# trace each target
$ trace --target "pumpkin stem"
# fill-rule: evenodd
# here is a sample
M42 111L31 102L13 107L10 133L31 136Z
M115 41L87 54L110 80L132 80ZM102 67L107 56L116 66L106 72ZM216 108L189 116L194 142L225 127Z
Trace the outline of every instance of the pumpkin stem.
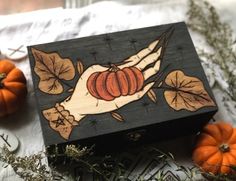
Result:
M110 67L112 67L108 70L113 71L115 72L119 70L119 69L115 64L111 64Z
M0 88L1 88L5 87L3 85L3 81L2 83L3 79L7 78L6 77L6 74L4 73L0 73Z
M224 153L229 151L230 149L229 145L225 143L221 144L219 147L220 151Z

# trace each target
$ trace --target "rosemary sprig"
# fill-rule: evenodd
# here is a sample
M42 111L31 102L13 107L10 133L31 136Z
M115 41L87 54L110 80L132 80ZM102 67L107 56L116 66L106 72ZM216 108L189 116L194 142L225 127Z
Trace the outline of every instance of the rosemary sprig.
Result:
M187 13L188 17L188 25L193 31L197 32L202 35L205 39L208 45L211 47L212 51L206 51L201 48L197 49L201 58L205 58L207 61L211 61L219 66L223 70L224 74L224 80L226 80L228 84L228 89L227 93L231 98L232 100L236 101L236 74L234 71L236 68L236 52L232 49L235 42L233 38L232 31L231 27L226 23L221 21L220 17L215 8L206 1L198 1L190 0L190 5L189 9Z
M54 170L49 168L45 162L45 158L46 158L45 154L42 152L28 156L20 157L15 154L10 152L7 148L8 147L4 147L1 152L0 157L0 161L4 162L5 164L5 168L9 166L13 167L12 168L18 176L26 181L56 181L63 180L63 175L58 173Z
M50 155L48 155L44 152L40 152L40 153L29 156L20 157L13 153L9 152L9 150L5 147L0 157L0 161L6 162L6 166L11 166L15 172L18 176L26 181L61 181L70 178L71 180L75 180L78 178L73 178L72 175L66 174L59 173L56 169L51 166L51 169L44 161L46 156L54 158L55 160L64 157L68 160L72 159L75 163L74 164L78 165L86 171L91 172L95 175L95 180L102 181L110 181L110 175L114 173L115 175L116 181L125 181L130 179L122 175L125 169L123 165L116 159L111 156L107 156L94 159L95 157L91 154L92 150L91 148L82 147L73 145L68 145L63 153L57 153ZM197 175L202 174L205 178L201 179L202 181L206 180L223 181L232 181L236 180L236 175L214 175L210 173L206 173L200 170L197 166L189 167L182 165L176 161L173 154L169 153L165 153L158 149L152 146L150 146L144 149L155 153L156 157L160 163L167 165L169 170L176 170L177 172L175 176L181 181L193 181ZM154 179L157 181L164 181L165 171L161 169L157 174L156 172ZM141 176L137 181L145 181ZM182 177L180 178L178 173L181 173ZM66 173L67 170L63 170L63 173ZM58 148L56 145L56 151ZM61 165L64 162L60 162ZM63 164L66 166L66 163Z

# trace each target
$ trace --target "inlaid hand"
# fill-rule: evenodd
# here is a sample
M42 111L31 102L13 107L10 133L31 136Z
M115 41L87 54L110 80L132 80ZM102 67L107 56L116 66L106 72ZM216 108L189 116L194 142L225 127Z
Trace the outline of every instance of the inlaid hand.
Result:
M118 65L105 66L99 65L93 65L86 70L81 76L78 81L73 93L71 97L65 100L60 104L74 116L76 121L80 120L85 116L89 114L97 114L114 111L127 104L133 102L142 98L152 87L155 83L155 81L153 81L146 83L149 78L157 74L160 68L160 64L168 39L172 33L174 29L170 29L162 34L158 39L154 41L147 47L143 49L136 54L124 60Z

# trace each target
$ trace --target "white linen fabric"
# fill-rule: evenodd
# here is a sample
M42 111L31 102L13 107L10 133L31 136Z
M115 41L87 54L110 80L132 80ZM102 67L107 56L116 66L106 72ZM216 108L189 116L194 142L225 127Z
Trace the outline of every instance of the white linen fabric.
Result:
M169 1L160 1L160 3L135 5L125 5L115 2L101 2L79 9L65 9L59 8L5 16L0 16L0 49L15 47L17 45L31 45L81 37L99 34L145 27L182 21L186 21L187 0ZM28 94L26 104L22 106L21 110L11 116L4 118L0 118L0 127L8 130L15 134L20 139L20 146L16 155L29 155L44 150L44 145L39 118L37 112L30 67L28 58L14 62L24 73L27 79L28 87ZM225 120L236 125L235 103L226 94L228 86L222 76L222 72L218 66L208 61L204 61L203 66L212 85L216 80L223 89L214 88L214 93L219 107L219 111L215 118ZM212 1L221 15L222 19L231 24L235 32L236 24L236 13L233 7L236 7L236 1L232 0L225 1L223 0L214 0ZM14 172L10 166L6 168L0 168L0 180L7 181L13 181L22 180ZM201 37L190 31L195 46L206 46ZM168 148L175 144L181 144L177 140L171 140L159 144ZM189 154L185 154L180 160L184 163L191 164ZM185 146L172 154L183 155ZM217 72L216 77L212 77L211 71ZM221 101L224 97L228 101ZM174 152L176 149L172 149Z

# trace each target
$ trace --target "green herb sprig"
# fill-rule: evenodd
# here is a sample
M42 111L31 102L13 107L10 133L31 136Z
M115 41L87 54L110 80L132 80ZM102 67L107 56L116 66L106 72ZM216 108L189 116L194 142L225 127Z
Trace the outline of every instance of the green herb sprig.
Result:
M206 42L210 47L213 51L206 51L202 48L198 48L198 52L200 57L205 59L210 62L211 61L216 64L220 67L224 74L224 80L226 80L229 86L227 92L232 100L236 101L236 74L234 71L236 68L236 53L232 46L236 43L233 37L233 32L229 24L222 22L219 15L214 7L205 1L198 1L190 0L189 5L189 9L187 13L188 17L188 21L187 23L190 28L194 31L200 34L205 38Z

